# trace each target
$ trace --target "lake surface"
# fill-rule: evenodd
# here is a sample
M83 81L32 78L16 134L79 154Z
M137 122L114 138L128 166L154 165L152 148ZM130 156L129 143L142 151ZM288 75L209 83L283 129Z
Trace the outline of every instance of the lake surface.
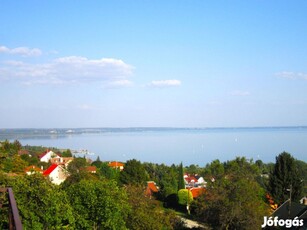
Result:
M196 164L203 166L215 159L222 161L231 160L238 156L244 156L249 159L260 159L265 162L275 162L275 157L282 152L286 151L290 153L296 158L300 160L307 161L307 127L275 127L271 128L208 128L204 129L156 128L125 128L121 129L117 128L91 129L12 129L0 130L0 140L8 139L13 140L18 139L24 145L31 145L51 147L66 148L74 150L87 149L95 155L87 155L94 160L99 156L102 161L108 161L112 160L125 161L134 158L143 162L164 163L169 165L173 163L178 165L181 161L185 165Z

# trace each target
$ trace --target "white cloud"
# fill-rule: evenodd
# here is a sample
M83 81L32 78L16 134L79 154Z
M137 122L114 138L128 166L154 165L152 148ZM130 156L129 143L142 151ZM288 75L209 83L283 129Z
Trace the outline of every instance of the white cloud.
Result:
M235 90L230 93L232 96L249 96L250 94L250 92L249 91Z
M33 49L26 47L21 47L13 48L11 49L5 46L0 46L0 53L6 53L15 55L19 55L25 57L29 57L38 56L42 55L42 51L40 49L36 48L31 48Z
M307 73L298 72L282 71L284 72L279 72L275 74L275 75L279 77L284 78L295 80L299 79L302 80L307 80Z
M172 80L156 80L149 83L148 86L153 87L161 88L168 87L172 87L179 86L181 85L181 81L180 80L176 80L174 79Z
M68 56L55 59L45 63L35 64L29 62L11 61L7 61L0 65L0 79L7 79L16 80L28 85L35 84L60 84L73 83L96 82L100 81L107 83L115 82L117 85L127 85L129 81L126 79L133 74L133 67L118 59L109 58L95 59L88 59L84 57L74 56Z

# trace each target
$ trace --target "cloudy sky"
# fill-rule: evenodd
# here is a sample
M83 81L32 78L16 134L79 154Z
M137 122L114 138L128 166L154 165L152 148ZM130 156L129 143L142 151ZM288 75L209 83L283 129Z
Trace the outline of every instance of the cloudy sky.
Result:
M136 127L215 127L307 125L307 1L245 1L161 0L151 1L144 0L80 1L69 0L65 1L32 1L5 0L1 2L0 27L0 128Z

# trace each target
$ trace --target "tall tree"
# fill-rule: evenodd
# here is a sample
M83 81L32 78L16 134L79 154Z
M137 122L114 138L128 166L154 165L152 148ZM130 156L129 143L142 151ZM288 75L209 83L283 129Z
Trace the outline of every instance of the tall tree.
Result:
M182 161L179 166L178 181L178 191L181 189L185 189L184 175Z
M150 198L146 196L144 192L144 188L128 185L126 189L128 196L128 201L131 207L131 211L129 212L128 217L126 221L126 225L128 229L134 230L141 229L151 230L160 229L173 229L174 226L171 226L173 220L179 218L171 211L168 212L162 208L160 203L155 200Z
M148 175L144 167L141 163L142 162L135 160L137 159L133 159L127 161L124 167L124 170L120 172L120 180L123 184L140 185L145 185L145 184L148 179Z
M299 172L294 158L287 152L284 152L276 157L276 162L273 170L271 173L269 183L269 188L270 192L274 199L276 203L281 204L290 198L290 188L291 190L291 200L297 200L302 197L300 197L303 189L302 176Z
M214 181L209 181L206 189L206 193L200 196L195 203L195 211L200 220L206 222L216 229L259 229L259 227L263 221L263 216L267 215L268 207L264 200L264 191L256 181L256 173L254 170L253 172L254 164L248 161L244 158L235 158L237 159L225 163L225 171Z

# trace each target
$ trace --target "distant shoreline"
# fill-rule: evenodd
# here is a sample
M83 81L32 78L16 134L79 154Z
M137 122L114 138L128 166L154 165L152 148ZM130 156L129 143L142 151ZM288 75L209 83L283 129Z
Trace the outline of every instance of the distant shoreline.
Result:
M141 127L95 127L97 128L90 127L86 127L70 128L72 127L64 128L0 128L0 132L12 130L43 130L80 130L93 131L102 130L100 131L107 130L134 130L138 131L145 130L195 130L226 129L274 129L274 128L278 129L283 128L287 129L298 128L307 128L307 125L297 125L293 126L241 126L235 127L237 126L229 127L166 127L168 126L162 127L145 127L147 126Z
M307 126L268 126L264 127L217 127L195 128L166 127L141 127L119 128L20 128L0 129L0 139L22 139L33 138L56 137L62 137L74 135L87 134L120 133L135 133L162 132L220 132L218 131L228 132L261 131L265 132L266 131L307 131Z

